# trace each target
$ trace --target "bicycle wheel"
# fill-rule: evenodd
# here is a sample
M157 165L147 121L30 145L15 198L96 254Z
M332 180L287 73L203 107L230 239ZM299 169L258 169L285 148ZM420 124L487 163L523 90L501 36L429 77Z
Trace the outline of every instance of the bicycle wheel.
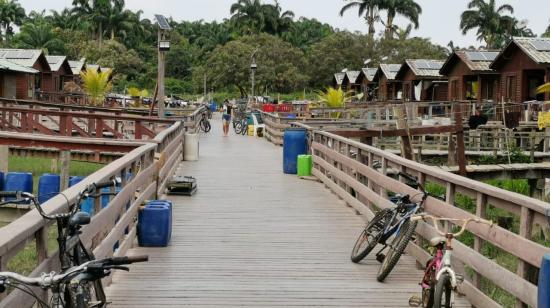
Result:
M82 290L82 294L77 294L76 288L72 287L67 287L65 291L65 300L70 304L66 307L100 307L98 308L106 307L107 302L101 280L94 281L89 281L81 284ZM81 243L73 250L73 265L78 265L95 259L92 253L85 250Z
M434 303L433 308L451 308L452 306L451 299L452 293L451 279L448 274L443 274L437 282L435 289L434 296Z
M241 133L242 135L246 135L248 130L248 126L246 120L243 120L242 124L241 122Z
M411 238L414 231L417 225L417 222L412 222L408 218L401 227L398 235L396 235L394 239L390 245L390 248L378 272L377 279L379 282L383 282L385 279L393 269L397 263L408 243Z
M202 132L208 133L211 129L211 124L206 120L202 120L200 124L201 124L201 129L204 131Z
M384 209L376 214L359 236L352 250L351 257L351 261L355 263L359 262L367 256L377 244L381 234L385 227L388 223L392 216L392 211L389 209Z
M237 134L241 134L241 130L242 128L241 122L236 122L234 126L235 133Z

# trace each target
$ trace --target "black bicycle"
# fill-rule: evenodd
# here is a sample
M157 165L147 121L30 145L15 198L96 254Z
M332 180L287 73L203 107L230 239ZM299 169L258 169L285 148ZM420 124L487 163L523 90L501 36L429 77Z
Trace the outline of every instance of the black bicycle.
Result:
M208 121L209 116L207 114L208 112L206 111L202 113L200 123L199 121L199 126L200 130L206 133L208 133L211 129L211 125L209 119Z
M411 216L422 210L422 206L428 195L423 186L418 182L416 178L400 171L399 175L410 181L409 186L418 187L421 191L422 197L420 201L416 202L411 201L410 195L398 196L393 197L392 200L396 205L396 207L381 210L377 213L360 234L353 248L351 255L352 262L357 263L362 260L379 244L384 245L376 254L376 259L382 263L377 275L377 280L381 282L385 279L394 268L411 238L417 225L416 221L411 221ZM385 256L382 252L389 247L389 250ZM388 243L388 240L394 235L392 242Z
M115 257L98 260L92 260L70 268L58 273L54 272L44 273L38 277L28 277L12 272L0 272L0 293L5 292L7 288L13 288L18 289L35 298L37 307L44 308L87 308L96 307L103 308L107 306L107 302L95 302L91 301L88 291L88 286L101 281L101 279L110 275L112 270L122 270L129 271L129 268L125 266L136 262L144 262L148 261L148 256L140 256L128 257ZM44 290L51 290L52 295L50 303L47 303L36 294L31 287L39 287ZM65 297L67 290L74 295L74 299Z
M241 114L243 115L240 115L233 120L233 126L236 134L239 134L244 135L247 133L248 129L248 124L247 115L245 114Z
M70 268L95 259L93 254L84 244L80 239L80 235L82 226L89 224L91 220L90 213L80 211L80 204L87 198L99 198L106 195L113 195L116 193L105 192L101 192L102 189L110 187L115 188L118 183L114 180L103 183L98 183L89 185L82 191L78 195L75 203L70 203L67 198L68 210L66 213L61 213L50 215L45 213L38 201L38 198L29 193L18 191L6 191L0 192L0 198L8 198L9 200L0 202L0 206L10 203L32 203L43 218L56 221L58 233L57 240L59 252L59 259L62 273ZM107 303L101 280L90 281L83 287L88 297L88 302L95 304L89 307L105 307ZM62 292L63 298L54 299L62 301L66 306L61 307L75 307L75 294L72 289L68 288ZM62 192L58 194L65 197Z

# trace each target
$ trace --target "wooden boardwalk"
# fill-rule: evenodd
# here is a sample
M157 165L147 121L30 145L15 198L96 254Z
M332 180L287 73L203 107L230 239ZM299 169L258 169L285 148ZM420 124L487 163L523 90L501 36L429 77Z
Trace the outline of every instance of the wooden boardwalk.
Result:
M178 173L196 176L199 187L197 194L191 197L171 197L174 203L174 218L172 240L168 248L133 248L129 254L147 254L151 257L148 263L132 265L129 273L118 271L113 278L113 284L106 290L113 307L231 307L235 306L264 307L407 307L409 295L419 293L418 282L422 274L417 270L411 257L405 256L384 284L376 282L375 275L379 264L371 256L360 264L353 264L349 259L349 254L356 237L364 224L363 220L319 182L303 180L282 173L282 149L262 140L252 137L238 136L231 132L229 137L222 137L219 117L213 121L213 131L200 137L200 161L183 163ZM460 298L457 307L470 307L464 299Z

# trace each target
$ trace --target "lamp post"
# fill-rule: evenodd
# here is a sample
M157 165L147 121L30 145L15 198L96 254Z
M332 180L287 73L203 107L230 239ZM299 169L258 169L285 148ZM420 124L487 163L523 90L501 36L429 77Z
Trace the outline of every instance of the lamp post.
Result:
M252 84L251 91L251 98L254 99L255 95L255 72L257 69L257 65L255 61L255 57L253 57L252 60L251 67L250 65L251 73L251 80Z
M158 30L158 65L157 88L158 114L159 118L164 118L164 110L165 108L164 103L165 90L164 86L165 72L165 52L169 51L170 47L170 42L167 38L168 33L171 29L170 25L164 16L160 15L154 15L159 27Z

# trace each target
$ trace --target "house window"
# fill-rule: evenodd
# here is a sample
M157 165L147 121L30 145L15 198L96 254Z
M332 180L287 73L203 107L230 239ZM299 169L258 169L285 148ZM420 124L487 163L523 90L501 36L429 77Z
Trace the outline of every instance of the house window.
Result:
M477 96L479 84L477 81L466 81L466 99L470 100L474 100L477 99Z
M510 101L514 100L515 91L516 83L516 77L514 76L506 76L506 84L505 82L506 90L505 92L506 94L505 96L506 100Z

